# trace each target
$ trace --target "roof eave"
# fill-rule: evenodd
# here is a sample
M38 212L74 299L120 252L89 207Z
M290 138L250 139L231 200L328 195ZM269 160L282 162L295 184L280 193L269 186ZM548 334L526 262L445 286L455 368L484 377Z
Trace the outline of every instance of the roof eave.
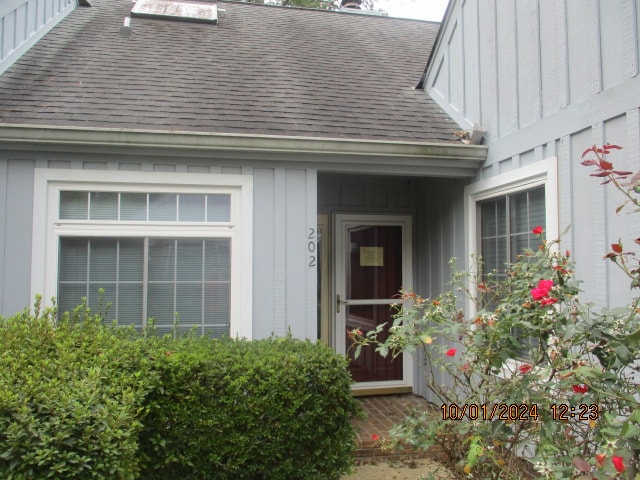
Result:
M0 149L12 150L61 151L75 151L109 153L139 153L169 156L205 157L214 155L229 158L245 158L254 161L284 161L295 164L316 163L315 167L321 170L406 174L463 177L473 177L486 157L487 147L475 145L327 138L174 131L150 130L133 130L106 128L28 125L19 124L0 124Z

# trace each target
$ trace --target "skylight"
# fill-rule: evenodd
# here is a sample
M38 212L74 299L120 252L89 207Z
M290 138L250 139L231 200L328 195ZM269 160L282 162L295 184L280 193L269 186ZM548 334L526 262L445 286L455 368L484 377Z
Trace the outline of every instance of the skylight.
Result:
M209 23L217 23L217 4L212 2L200 0L138 0L130 14L135 17L154 18L192 22Z

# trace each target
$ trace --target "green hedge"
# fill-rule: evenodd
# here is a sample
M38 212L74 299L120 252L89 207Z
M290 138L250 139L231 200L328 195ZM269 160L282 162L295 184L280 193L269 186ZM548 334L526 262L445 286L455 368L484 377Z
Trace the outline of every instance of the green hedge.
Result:
M141 438L145 459L142 476L146 478L169 479L325 479L337 479L351 467L355 436L350 420L357 409L350 393L350 377L345 367L345 360L323 345L286 338L274 338L255 342L189 340L176 344L176 351L167 352L168 362L163 365L162 384L149 398L150 409Z
M274 338L261 341L145 338L131 330L103 326L99 319L84 315L79 323L64 321L54 327L51 315L39 318L25 313L0 322L0 478L11 480L34 479L221 479L337 479L352 466L355 435L350 420L357 412L344 359L322 344L285 338Z
M25 314L4 321L0 332L0 478L7 479L133 479L138 477L138 435L141 430L146 395L159 376L142 361L147 346L138 339L129 338L127 332L106 328L94 321L87 321L80 325L63 323L55 328L49 318L35 318Z

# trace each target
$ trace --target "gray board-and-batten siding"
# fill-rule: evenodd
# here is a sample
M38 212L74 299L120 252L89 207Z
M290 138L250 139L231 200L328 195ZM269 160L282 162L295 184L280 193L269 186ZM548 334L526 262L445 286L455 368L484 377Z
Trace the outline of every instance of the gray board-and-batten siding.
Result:
M31 250L33 222L34 172L35 168L48 168L86 170L164 172L251 175L253 180L253 272L252 299L253 320L252 333L254 338L291 333L298 338L317 338L317 263L309 265L308 240L310 229L316 227L318 213L358 212L365 213L412 213L414 220L415 286L424 295L436 295L449 279L448 257L464 254L462 192L468 178L447 179L402 175L395 177L375 175L355 175L343 173L318 173L318 169L252 161L239 162L235 159L186 157L181 159L146 155L117 155L102 153L13 151L0 152L0 313L10 315L30 305L31 279Z
M0 5L0 74L4 71L27 50L76 7L78 0L1 0Z
M550 1L457 0L452 3L424 79L425 88L441 107L459 123L468 128L479 123L486 131L487 159L475 180L482 180L514 172L550 157L557 157L558 231L569 228L561 247L571 250L586 297L600 306L616 306L630 298L629 281L612 263L602 260L612 244L622 239L624 245L632 245L633 239L640 238L640 217L636 214L615 214L616 207L624 201L622 195L590 176L591 171L580 165L582 152L594 144L613 143L624 147L609 158L619 170L640 171L640 0L574 0Z
M316 336L316 274L298 266L305 265L307 251L301 238L306 238L308 226L316 226L315 194L316 171L294 168L245 167L232 164L206 162L196 158L183 162L156 161L151 158L102 156L98 155L13 153L9 156L0 155L0 270L0 311L6 315L19 311L34 302L29 297L31 289L31 253L34 187L34 168L118 170L125 171L231 174L252 175L254 188L253 195L253 261L254 279L253 298L242 299L254 304L253 336L258 338L276 334L283 335L290 329L293 335L300 338Z

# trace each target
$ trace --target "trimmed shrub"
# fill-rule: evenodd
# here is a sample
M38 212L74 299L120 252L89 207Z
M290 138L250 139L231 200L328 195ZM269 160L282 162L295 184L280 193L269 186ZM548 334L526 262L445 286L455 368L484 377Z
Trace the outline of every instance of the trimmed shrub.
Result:
M144 358L150 344L131 337L132 332L102 326L99 319L87 317L77 324L64 321L54 327L52 312L42 318L25 313L0 322L0 467L0 477L8 480L35 479L135 479L138 472L138 434L142 427L140 420L144 412L144 398L158 375L146 365L152 364Z
M285 338L272 338L260 341L187 339L173 343L171 350L164 351L167 361L161 364L160 383L148 399L149 412L140 438L143 461L142 477L157 479L272 479L337 479L352 466L356 435L349 419L358 411L350 392L351 379L346 369L346 360L322 344Z
M350 381L345 359L322 344L288 338L274 338L259 341L162 338L138 334L134 329L106 326L83 305L57 323L54 309L41 315L37 306L35 315L25 312L0 322L0 478L11 480L44 479L96 479L100 480L227 479L337 479L352 466L356 437L350 419L358 410L350 392Z

